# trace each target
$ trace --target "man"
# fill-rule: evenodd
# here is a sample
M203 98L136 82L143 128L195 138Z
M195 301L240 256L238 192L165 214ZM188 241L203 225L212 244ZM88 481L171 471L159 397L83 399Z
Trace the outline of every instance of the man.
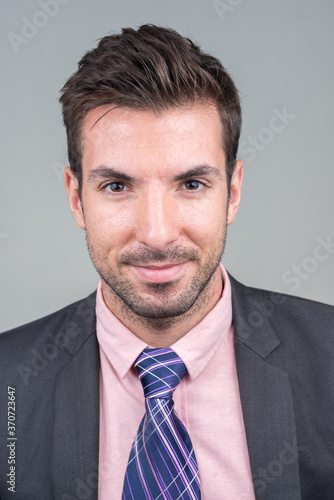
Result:
M252 499L334 499L334 346L334 308L327 305L243 286L231 277L220 263L224 248L227 226L234 221L240 203L243 163L236 159L241 123L240 104L237 89L221 63L172 30L147 25L103 38L97 48L83 56L78 70L63 87L61 100L68 139L69 163L64 176L70 208L77 225L86 231L89 253L101 279L96 293L51 315L1 335L1 408L0 491L2 499L149 499L153 498Z

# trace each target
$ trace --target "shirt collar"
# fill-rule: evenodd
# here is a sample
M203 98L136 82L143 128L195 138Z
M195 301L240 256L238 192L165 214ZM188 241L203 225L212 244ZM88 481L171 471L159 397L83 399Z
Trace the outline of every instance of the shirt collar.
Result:
M123 379L139 355L148 345L140 339L119 320L111 311L107 306L103 298L101 282L100 280L97 290L96 307L97 329L97 336L99 344L102 349L120 378Z
M222 296L214 307L201 321L179 340L170 346L183 361L187 368L190 378L195 378L201 373L221 343L231 331L232 317L231 284L226 271L221 264L222 279L224 284ZM96 308L97 328L97 336L99 344L120 378L124 378L139 355L149 345L140 339L113 314L104 302L100 280L97 290Z

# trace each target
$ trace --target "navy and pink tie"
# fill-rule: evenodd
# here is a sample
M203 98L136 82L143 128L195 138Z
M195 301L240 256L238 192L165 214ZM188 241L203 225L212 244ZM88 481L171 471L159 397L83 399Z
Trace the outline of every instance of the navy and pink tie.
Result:
M188 432L174 410L173 392L187 372L185 365L171 348L153 348L144 350L134 363L144 389L146 413L142 420L134 440L126 472L123 490L122 500L197 500L201 499L198 467L193 447Z

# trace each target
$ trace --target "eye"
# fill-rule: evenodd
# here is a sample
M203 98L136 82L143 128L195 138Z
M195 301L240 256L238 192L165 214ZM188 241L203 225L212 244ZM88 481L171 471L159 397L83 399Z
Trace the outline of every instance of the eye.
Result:
M198 190L202 187L204 187L204 185L202 182L195 180L189 180L184 183L184 186L186 186L186 189L190 191L194 191Z
M125 190L126 186L121 182L113 182L104 186L103 189L104 189L109 192L117 193L122 192Z

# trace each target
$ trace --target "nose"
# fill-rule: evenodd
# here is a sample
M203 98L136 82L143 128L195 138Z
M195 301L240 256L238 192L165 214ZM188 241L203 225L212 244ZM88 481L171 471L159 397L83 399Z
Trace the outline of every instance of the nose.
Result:
M143 194L138 207L137 220L138 222L136 234L137 241L143 243L149 247L161 251L165 250L168 245L176 241L179 237L179 228L177 222L177 212L176 201L167 193L154 187Z

